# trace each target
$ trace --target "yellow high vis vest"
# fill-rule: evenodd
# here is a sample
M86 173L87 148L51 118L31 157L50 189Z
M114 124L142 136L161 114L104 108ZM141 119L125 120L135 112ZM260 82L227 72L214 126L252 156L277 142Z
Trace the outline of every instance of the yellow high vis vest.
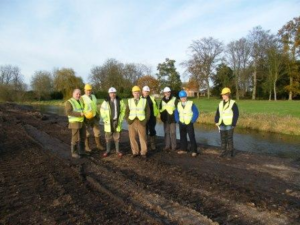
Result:
M193 103L192 101L187 101L185 107L183 107L181 102L178 103L177 107L179 114L179 119L181 123L188 124L191 122L193 115L192 107Z
M145 113L145 109L147 101L146 99L142 98L140 98L137 105L136 106L134 98L132 98L128 100L128 105L130 110L129 117L130 120L135 120L133 119L137 118L141 121L145 120L146 116Z
M88 112L92 111L93 115L93 117L95 117L97 110L97 100L95 96L96 95L91 95L92 99L88 96L87 95L83 95L82 97L84 105L84 112Z
M165 110L167 110L167 111L171 116L174 112L175 108L175 104L176 98L174 97L172 97L172 99L166 103L166 102L162 100L162 109L159 111L162 112Z
M81 103L77 103L79 102L76 99L72 98L68 100L71 104L73 108L73 111L78 112L83 112L83 106L81 101L79 101ZM84 117L82 116L80 117L68 116L68 119L69 123L79 122L83 122L84 121Z
M232 125L233 115L233 109L232 111L233 104L236 102L233 100L229 100L228 103L227 101L223 107L223 102L222 100L219 104L219 110L220 116L218 124L219 126L222 122L226 125Z
M109 103L107 101L103 101L102 105L101 103L100 113L102 120L103 118L104 126L104 131L107 132L112 132L111 129L111 111ZM120 114L118 117L118 125L116 129L117 132L120 132L122 128L122 123L124 118L125 112L125 105L123 101L124 100L120 100Z

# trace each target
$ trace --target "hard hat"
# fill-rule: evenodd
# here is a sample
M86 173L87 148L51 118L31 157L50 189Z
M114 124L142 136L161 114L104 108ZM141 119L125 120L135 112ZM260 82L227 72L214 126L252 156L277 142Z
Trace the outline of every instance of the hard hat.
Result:
M92 86L89 84L85 84L84 90L92 90Z
M142 90L145 91L150 92L150 90L149 86L144 86Z
M163 90L163 92L171 92L171 89L169 87L165 87Z
M114 87L110 87L108 91L108 93L116 93L117 91Z
M232 91L228 88L226 87L222 89L221 95L228 94L232 93L230 92Z
M186 97L187 97L187 93L183 90L182 89L179 93L179 98Z
M89 111L85 113L84 114L87 119L92 119L93 117L93 112L91 111Z
M141 91L139 87L138 86L134 86L132 89L132 92L140 92Z

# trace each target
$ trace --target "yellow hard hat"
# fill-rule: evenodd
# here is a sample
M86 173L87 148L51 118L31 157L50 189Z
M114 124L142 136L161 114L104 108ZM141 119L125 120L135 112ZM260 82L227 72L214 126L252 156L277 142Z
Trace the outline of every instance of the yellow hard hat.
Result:
M92 119L93 117L93 112L91 111L84 113L85 117L88 119Z
M85 84L84 90L92 90L92 86L89 84Z
M225 87L225 88L222 89L221 95L228 94L232 93L231 92L230 88Z
M140 92L141 91L139 86L135 86L132 88L132 92Z

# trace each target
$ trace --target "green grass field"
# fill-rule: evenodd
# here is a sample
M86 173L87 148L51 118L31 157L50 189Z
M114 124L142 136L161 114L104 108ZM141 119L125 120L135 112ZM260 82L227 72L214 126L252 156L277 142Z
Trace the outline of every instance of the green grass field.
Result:
M240 100L235 102L238 104L239 110L241 114L245 113L250 114L258 114L256 113L263 114L276 115L285 117L286 116L290 116L300 118L300 101L277 101L255 100ZM192 99L197 106L200 111L204 113L215 112L221 99Z

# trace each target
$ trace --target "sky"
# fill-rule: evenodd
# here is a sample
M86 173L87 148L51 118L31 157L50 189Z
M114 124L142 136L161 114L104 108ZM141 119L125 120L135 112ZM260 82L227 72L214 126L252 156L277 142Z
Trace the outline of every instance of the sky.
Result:
M259 25L275 34L283 25L293 18L300 15L300 0L201 0L106 0L0 0L0 66L8 64L19 67L26 83L30 83L31 78L35 71L42 70L53 71L54 68L73 68L77 76L81 76L86 83L92 67L102 65L108 58L114 58L123 63L142 63L152 68L153 74L155 74L157 65L163 62L168 58L176 60L176 66L184 81L186 77L182 75L184 70L179 64L188 59L188 48L194 40L199 40L205 37L213 37L227 44L231 41L247 36L250 30Z

